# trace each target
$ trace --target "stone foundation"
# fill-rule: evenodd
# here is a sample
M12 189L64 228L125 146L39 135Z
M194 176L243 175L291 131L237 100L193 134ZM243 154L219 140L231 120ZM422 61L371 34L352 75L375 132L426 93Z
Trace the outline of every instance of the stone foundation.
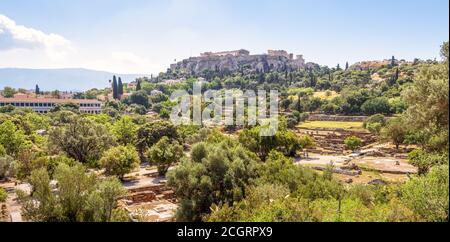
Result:
M365 116L345 116L331 115L315 114L311 114L308 119L308 121L327 121L346 122L363 122L369 117Z

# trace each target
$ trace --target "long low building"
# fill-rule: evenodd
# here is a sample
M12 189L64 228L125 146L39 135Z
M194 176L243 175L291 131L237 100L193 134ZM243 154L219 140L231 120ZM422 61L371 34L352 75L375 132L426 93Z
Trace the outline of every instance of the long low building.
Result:
M59 104L65 104L72 103L78 105L80 112L92 114L97 114L101 113L102 109L102 102L97 100L81 99L62 99L40 98L0 98L0 107L3 106L11 105L18 108L30 108L34 111L40 113L47 113Z

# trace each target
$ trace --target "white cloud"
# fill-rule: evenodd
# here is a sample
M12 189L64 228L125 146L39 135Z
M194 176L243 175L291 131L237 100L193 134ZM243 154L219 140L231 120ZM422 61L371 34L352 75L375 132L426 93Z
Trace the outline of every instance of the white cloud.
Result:
M72 50L70 41L59 35L52 33L48 34L38 30L21 25L17 25L15 21L1 14L0 15L0 51L16 49L43 50L51 59L57 59L62 57Z

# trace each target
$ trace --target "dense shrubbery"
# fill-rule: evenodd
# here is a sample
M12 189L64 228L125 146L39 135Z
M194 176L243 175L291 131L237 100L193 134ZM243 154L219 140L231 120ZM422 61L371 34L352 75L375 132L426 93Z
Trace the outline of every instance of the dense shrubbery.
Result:
M177 214L177 219L183 221L196 221L201 220L203 216L209 213L212 204L233 204L234 201L238 201L245 196L245 187L252 179L256 177L256 172L259 160L256 155L248 151L235 141L222 137L220 142L210 141L206 143L198 143L192 151L192 158L187 160L182 161L178 167L168 173L168 185L174 188L175 192L181 203L181 206Z
M99 180L95 175L86 173L85 167L81 164L77 164L72 167L62 164L56 168L54 176L58 184L58 192L55 194L52 190L50 177L45 169L38 169L33 171L29 179L34 191L30 197L23 192L19 193L19 199L23 205L23 215L27 218L33 221L50 222L56 222L60 221L65 222L88 221L107 222L123 218L122 211L115 209L117 199L125 194L126 190L124 189L119 181L111 178L104 180Z
M110 149L104 153L102 158L101 158L100 162L102 166L105 170L105 174L113 176L117 176L119 179L123 179L125 175L129 173L135 169L139 167L140 160L137 152L134 147L130 146L118 146Z
M271 153L269 161L262 165L260 176L255 184L247 186L246 198L233 205L213 205L211 214L204 218L208 221L246 221L257 222L328 221L332 222L339 221L376 221L380 222L411 221L436 221L448 219L448 191L442 190L448 187L448 169L440 168L441 176L435 179L433 174L424 178L415 178L413 182L397 188L371 185L357 185L347 188L340 183L326 176L320 176L311 170L294 165L281 154ZM431 205L429 200L421 200L426 194L416 195L425 187L414 186L418 184L430 184L430 192L439 203L434 203L433 211L428 213L423 208ZM438 216L428 218L428 214ZM447 181L443 178L447 172Z
M0 202L6 202L7 197L8 195L5 189L0 187Z
M353 136L346 138L344 142L347 149L354 151L358 149L363 145L363 141L360 138Z
M184 155L183 150L183 146L178 143L178 141L172 141L171 143L168 137L164 136L154 145L147 151L146 155L151 164L157 166L159 174L164 176L172 165L180 161Z

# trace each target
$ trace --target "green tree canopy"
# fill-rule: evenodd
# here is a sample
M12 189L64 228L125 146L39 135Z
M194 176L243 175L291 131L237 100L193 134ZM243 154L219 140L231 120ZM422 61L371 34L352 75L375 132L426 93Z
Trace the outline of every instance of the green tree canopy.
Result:
M183 146L178 143L178 141L170 141L165 135L161 140L150 148L146 153L147 158L152 165L156 165L158 169L160 175L164 176L172 165L176 163L181 161L181 159L184 155L183 150Z
M14 156L18 155L19 151L24 148L24 146L26 142L26 137L23 130L19 129L11 120L8 120L0 124L0 145L3 146L6 151L6 153L12 156Z
M249 183L251 179L256 177L257 163L258 159L255 155L239 145L233 144L225 140L220 143L205 143L207 152L200 155L197 153L195 160L185 160L178 166L174 169L169 171L167 175L168 179L168 185L174 189L175 193L180 200L181 206L177 214L178 221L198 221L202 220L203 216L210 212L210 207L214 204L230 204L243 198L245 193L245 186Z
M51 147L54 147L66 153L68 156L73 158L82 163L98 161L104 151L108 149L112 145L114 140L112 136L104 126L88 119L77 116L69 118L68 123L62 126L53 128L49 134L49 143Z
M407 124L410 128L423 131L427 133L428 141L427 149L432 150L448 150L449 145L448 141L449 119L449 82L448 49L448 41L442 47L441 53L444 58L444 63L425 65L416 77L413 86L405 92L404 97L408 105L408 108L405 114Z
M387 115L391 114L392 109L391 107L388 99L383 97L379 97L379 98L370 99L364 103L361 107L361 111L368 115L383 114L387 114Z
M50 176L45 169L38 169L33 171L30 177L30 183L34 189L32 195L27 195L23 192L18 192L23 214L27 219L37 222L114 222L115 215L120 212L117 208L117 200L126 194L126 191L118 180L114 178L108 178L104 180L100 180L93 174L86 173L86 169L81 163L71 167L62 163L57 167L54 177L58 184L56 192L52 191Z
M137 133L138 127L129 116L124 116L119 120L118 120L114 123L112 127L112 131L116 138L117 142L124 145L133 144L136 142L137 137Z
M104 153L102 158L101 158L100 162L102 166L105 170L105 174L108 175L117 176L118 178L123 180L124 176L128 173L139 167L140 160L137 152L133 146L118 146L110 149Z
M147 123L142 126L138 129L137 140L136 146L139 153L140 153L141 159L145 160L144 158L144 154L147 150L149 148L158 142L161 138L165 136L172 140L178 140L179 136L176 127L172 123L164 121L157 121L155 122Z

